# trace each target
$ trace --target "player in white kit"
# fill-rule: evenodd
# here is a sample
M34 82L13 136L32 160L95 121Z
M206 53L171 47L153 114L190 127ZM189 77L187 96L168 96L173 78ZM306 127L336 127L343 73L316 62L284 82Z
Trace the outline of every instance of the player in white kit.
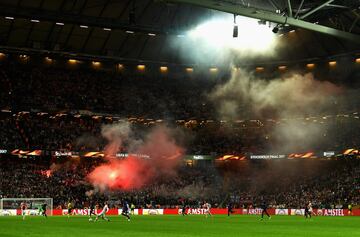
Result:
M110 221L106 216L106 212L110 211L109 210L109 208L107 202L106 203L105 201L104 206L101 212L101 213L98 214L95 220L96 222L100 216L103 220Z
M24 219L25 221L26 211L27 206L25 202L22 202L20 205L21 213L23 221Z
M310 214L314 216L315 215L316 215L314 211L313 212L312 203L309 201L308 205L309 211Z
M205 213L206 219L208 216L212 216L211 211L211 204L207 203L209 202L204 202L206 203L203 205L203 207L205 210L204 215Z

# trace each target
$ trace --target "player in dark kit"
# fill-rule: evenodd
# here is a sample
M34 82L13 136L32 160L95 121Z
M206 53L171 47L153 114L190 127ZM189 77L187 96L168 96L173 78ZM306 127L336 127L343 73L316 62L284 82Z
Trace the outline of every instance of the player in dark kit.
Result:
M308 206L306 204L305 208L304 213L305 218L308 218L309 212ZM311 215L310 216L311 218Z
M311 218L312 216L312 205L310 201L309 202L305 207L305 214L304 212L305 218L309 218L307 217Z
M233 212L233 206L231 202L230 201L227 207L228 211L228 216L230 216Z
M67 206L68 210L68 214L67 215L69 219L70 215L72 215L73 205L71 201L72 200L69 200Z
M46 217L47 219L47 213L46 212L47 208L47 204L45 203L44 202L41 206L41 214L40 212L41 215Z
M127 201L124 201L124 203L122 209L122 214L120 214L128 218L127 219L129 222L130 220L129 210L130 211L129 205Z
M184 200L182 203L182 214L183 216L187 215L186 210L186 204Z
M271 219L271 216L268 214L267 209L267 203L264 201L266 200L264 200L261 205L262 210L261 219L262 220L263 220L264 214L265 213L268 217L268 219Z
M95 210L95 206L94 202L90 202L89 207L89 220L92 220L92 215L96 215Z

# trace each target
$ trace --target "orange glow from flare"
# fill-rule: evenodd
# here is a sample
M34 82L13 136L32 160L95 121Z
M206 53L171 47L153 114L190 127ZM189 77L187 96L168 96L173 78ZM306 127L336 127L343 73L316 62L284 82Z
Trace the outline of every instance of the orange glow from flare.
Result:
M115 179L117 175L117 173L115 172L111 172L109 176L111 179Z
M47 170L46 172L46 176L49 178L51 175L51 170Z
M46 176L48 178L52 175L52 171L50 170L44 170L40 171L41 175Z

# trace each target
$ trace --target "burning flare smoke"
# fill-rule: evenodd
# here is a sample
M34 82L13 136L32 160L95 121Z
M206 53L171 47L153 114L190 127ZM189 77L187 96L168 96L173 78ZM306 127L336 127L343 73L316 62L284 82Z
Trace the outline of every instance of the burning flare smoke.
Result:
M105 149L105 163L95 168L88 176L89 181L95 186L102 190L107 189L119 189L124 190L139 189L155 180L160 176L164 177L176 174L176 169L183 154L183 149L177 145L175 141L172 137L172 132L169 128L162 126L156 127L146 136L144 140L140 142L132 137L133 132L128 122L124 122L113 125L107 125L102 128L102 134L109 142ZM123 159L116 158L116 154L123 148L124 143L128 143L128 147L133 147L133 149L127 158ZM140 158L130 154L145 154L149 156L149 159Z

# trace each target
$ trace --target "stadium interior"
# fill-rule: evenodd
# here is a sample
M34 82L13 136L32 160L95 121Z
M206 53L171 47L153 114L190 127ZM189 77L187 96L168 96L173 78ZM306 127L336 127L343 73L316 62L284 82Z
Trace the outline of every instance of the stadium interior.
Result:
M138 210L160 210L202 208L208 201L214 209L227 209L229 205L243 214L267 206L276 213L281 210L303 210L309 201L316 210L346 210L344 215L360 214L360 2L356 0L227 0L76 0L72 1L18 0L0 0L0 199L52 198L51 211L68 209L71 202L75 211L87 208L94 202L102 208L105 201L111 210L122 209L128 201ZM1 205L0 216L5 214L5 209L20 209L20 201L14 201L6 207Z

